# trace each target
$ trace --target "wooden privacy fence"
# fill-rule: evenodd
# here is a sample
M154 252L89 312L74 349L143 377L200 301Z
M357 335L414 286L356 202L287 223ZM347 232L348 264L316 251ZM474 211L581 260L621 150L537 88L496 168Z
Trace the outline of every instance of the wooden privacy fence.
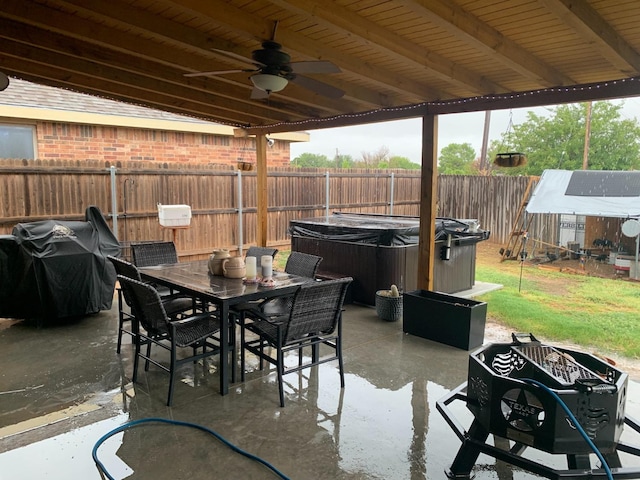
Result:
M243 171L224 165L146 164L139 163L111 165L99 162L3 160L0 170L0 234L9 234L15 224L53 218L64 220L83 220L86 207L97 205L117 231L118 237L124 246L132 242L175 239L181 257L202 258L216 248L224 247L234 249L255 243L256 221L256 173ZM403 170L323 169L269 168L268 173L268 244L284 247L289 244L288 229L290 220L324 215L334 211L418 216L420 197L420 172ZM439 216L479 219L482 228L491 230L493 241L502 243L508 238L528 181L528 177L496 177L440 176L439 181ZM168 205L183 204L192 206L191 227L174 231L159 225L157 203ZM115 205L117 224L113 225Z

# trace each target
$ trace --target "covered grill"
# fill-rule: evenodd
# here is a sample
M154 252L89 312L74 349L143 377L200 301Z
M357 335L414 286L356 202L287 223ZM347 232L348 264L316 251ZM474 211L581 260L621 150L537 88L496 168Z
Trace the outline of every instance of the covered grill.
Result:
M36 319L41 324L47 321L67 317L82 316L111 308L116 277L113 267L107 259L108 255L118 255L121 251L119 245L98 207L91 206L86 209L84 221L46 220L15 225L12 235L0 237L0 317Z
M438 402L438 408L463 442L448 474L452 478L468 478L480 452L485 453L549 478L592 478L589 456L595 447L620 474L624 470L625 478L640 478L640 469L623 469L617 454L618 450L640 455L640 449L619 443L625 423L638 432L638 423L625 417L628 376L603 359L586 353L542 344L531 335L519 336L514 334L512 343L487 345L472 353L469 358L468 381ZM519 456L529 446L548 453L566 455L571 476L523 458ZM453 400L463 400L475 417L468 432L463 432L447 407ZM489 434L515 442L513 447L506 450L485 443ZM583 436L584 432L592 446Z

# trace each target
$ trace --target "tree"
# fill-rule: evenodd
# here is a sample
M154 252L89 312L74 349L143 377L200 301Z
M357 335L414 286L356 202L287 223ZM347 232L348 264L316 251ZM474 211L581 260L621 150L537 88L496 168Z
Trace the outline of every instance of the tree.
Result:
M375 152L362 152L362 162L361 168L379 168L379 163L388 161L390 155L388 146L382 146Z
M477 154L470 143L454 143L448 145L441 150L438 161L438 173L442 174L461 175L469 175L475 173L473 164Z
M325 155L309 153L304 153L294 158L291 162L291 165L296 167L327 168L335 167L335 163L327 158Z
M335 168L343 168L345 169L350 168L354 168L353 167L355 163L353 159L350 155L338 154L337 154L334 159L334 164Z
M412 162L409 158L400 156L392 156L387 162L383 162L379 163L379 168L382 168L416 170L421 168L420 164Z
M505 152L512 151L526 153L528 160L527 165L511 169L499 169L506 174L539 175L546 169L582 170L585 139L587 103L562 105L552 109L552 115L545 117L529 112L527 121L513 127L511 132L505 132L500 142L492 142L492 156L499 151ZM622 106L606 102L593 102L592 107L590 143L588 158L588 168L596 170L628 170L640 168L640 127L636 120L621 119L620 112Z

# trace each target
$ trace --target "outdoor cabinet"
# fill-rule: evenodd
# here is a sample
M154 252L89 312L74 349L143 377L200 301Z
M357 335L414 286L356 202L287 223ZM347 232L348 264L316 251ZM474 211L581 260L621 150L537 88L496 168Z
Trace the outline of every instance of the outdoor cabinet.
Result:
M410 291L403 294L403 332L466 350L475 349L483 344L487 307L486 303L435 292L423 290Z

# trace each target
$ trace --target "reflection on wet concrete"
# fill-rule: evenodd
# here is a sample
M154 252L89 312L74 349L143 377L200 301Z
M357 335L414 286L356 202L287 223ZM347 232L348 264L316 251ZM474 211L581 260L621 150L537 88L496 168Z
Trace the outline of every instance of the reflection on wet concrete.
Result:
M108 419L96 422L86 426L0 454L1 478L20 480L47 478L53 480L86 479L99 479L100 477L93 461L91 453L96 440L106 432L115 428L127 420L127 415L123 413ZM131 469L115 455L123 434L118 434L101 449L101 457L106 458L109 472L115 478L126 478L132 473Z
M217 356L205 365L184 365L172 409L164 406L168 376L154 368L140 374L140 382L131 386L131 345L125 345L121 356L115 353L117 319L114 310L73 322L39 330L20 321L0 330L0 350L5 360L0 379L0 479L69 478L97 479L101 478L91 459L91 448L102 435L127 421L153 417L169 418L194 423L213 429L233 444L265 460L293 479L401 479L420 480L443 478L461 444L436 408L436 401L467 379L468 352L403 334L400 322L380 322L372 308L349 305L344 324L345 389L340 389L337 365L331 363L285 377L286 408L279 408L275 375L258 371L257 362L250 358L246 383L235 383L226 397L218 395ZM202 478L257 479L277 478L265 467L237 454L207 433L179 426L147 425L130 429L106 441L98 454L115 478L198 479ZM477 479L519 480L537 477L481 454L474 471ZM66 408L77 409L78 415L7 435L7 429L33 418L46 418ZM631 381L626 412L640 417L638 384ZM452 407L460 420L469 425L473 417L464 405ZM533 457L563 466L564 460L533 453ZM83 413L80 407L87 405L98 406ZM29 470L14 466L29 462Z

